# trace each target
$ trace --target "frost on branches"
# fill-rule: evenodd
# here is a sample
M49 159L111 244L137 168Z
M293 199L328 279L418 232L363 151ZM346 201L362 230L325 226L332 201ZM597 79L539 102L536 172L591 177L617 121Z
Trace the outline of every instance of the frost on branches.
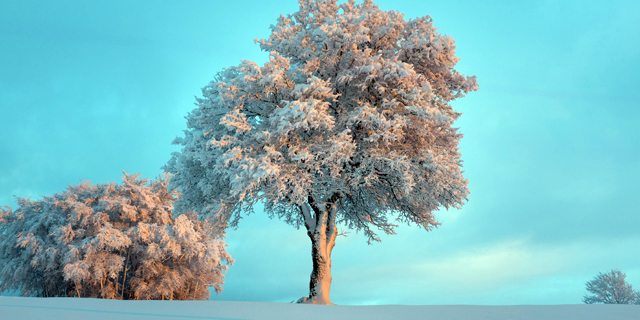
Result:
M640 304L640 291L634 291L632 285L626 282L626 274L618 270L612 270L606 273L599 273L593 280L586 282L586 289L590 294L583 296L583 302L587 304L596 304L600 303L605 304Z
M210 295L208 287L213 286L216 292L221 291L227 264L234 262L226 251L224 242L210 237L208 224L198 220L194 213L186 213L172 218L173 203L179 198L177 192L167 190L168 178L152 181L125 174L122 184L103 184L93 185L86 183L69 187L67 191L37 201L18 199L19 208L15 211L10 208L0 208L0 230L3 240L0 244L0 291L17 290L24 296L47 297L87 297L117 299L208 299Z
M335 1L300 0L300 10L292 15L280 16L268 39L256 40L263 50L270 52L269 61L262 66L248 60L222 71L203 90L203 97L197 99L197 107L189 113L184 138L177 138L174 143L182 145L182 151L175 154L164 169L174 174L171 181L183 194L178 206L218 220L222 226L236 226L241 215L252 211L256 203L263 203L268 216L278 217L297 227L304 226L312 243L313 268L307 302L329 304L331 254L337 234L336 223L363 232L370 241L379 241L378 231L393 235L397 223L414 223L428 231L439 224L432 213L442 207L460 207L467 198L469 191L461 170L462 163L457 145L463 136L452 126L460 114L452 109L450 102L478 89L475 76L465 77L454 69L457 60L453 38L437 33L429 16L406 21L404 15L394 11L381 11L372 1L356 4L353 0L339 6Z

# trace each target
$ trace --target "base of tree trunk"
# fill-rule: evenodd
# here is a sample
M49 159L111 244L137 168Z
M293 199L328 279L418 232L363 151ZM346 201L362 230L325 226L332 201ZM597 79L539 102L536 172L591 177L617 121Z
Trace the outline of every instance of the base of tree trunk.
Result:
M311 299L308 297L302 297L296 301L296 303L301 304L308 304L327 305L335 305L335 304L329 301L327 302L317 298L320 298L318 297L314 297L317 299Z

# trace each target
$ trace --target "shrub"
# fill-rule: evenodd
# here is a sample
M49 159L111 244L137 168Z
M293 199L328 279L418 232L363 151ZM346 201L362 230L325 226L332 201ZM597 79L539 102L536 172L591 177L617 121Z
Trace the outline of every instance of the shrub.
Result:
M14 211L9 207L0 208L0 229L3 240L0 244L0 291L17 290L24 296L43 297L88 297L114 299L208 299L210 295L208 287L213 286L216 292L221 292L225 271L233 262L222 240L213 237L210 224L197 218L195 214L188 212L173 218L172 211L174 202L179 198L178 192L167 190L168 176L152 181L124 173L122 185L113 183L92 185L88 182L69 187L66 191L34 201L18 197L19 208Z

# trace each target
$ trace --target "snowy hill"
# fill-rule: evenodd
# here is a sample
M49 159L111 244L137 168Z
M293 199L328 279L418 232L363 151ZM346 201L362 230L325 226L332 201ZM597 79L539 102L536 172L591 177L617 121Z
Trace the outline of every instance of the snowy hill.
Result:
M525 306L477 306L467 305L421 306L392 305L380 306L327 306L256 302L202 301L131 301L67 298L26 298L1 296L0 301L0 320L11 319L45 319L50 320L87 319L98 320L105 319L134 320L151 319L207 319L220 320L243 319L270 320L293 319L317 320L365 319L370 320L381 319L474 320L640 320L640 305L547 305Z

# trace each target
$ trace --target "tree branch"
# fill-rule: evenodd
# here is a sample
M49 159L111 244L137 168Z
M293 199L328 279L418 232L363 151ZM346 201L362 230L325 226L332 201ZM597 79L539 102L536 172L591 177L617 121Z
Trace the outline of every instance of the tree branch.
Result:
M316 223L316 222L311 212L307 203L298 206L302 215L304 219L304 224L308 231L315 229Z

